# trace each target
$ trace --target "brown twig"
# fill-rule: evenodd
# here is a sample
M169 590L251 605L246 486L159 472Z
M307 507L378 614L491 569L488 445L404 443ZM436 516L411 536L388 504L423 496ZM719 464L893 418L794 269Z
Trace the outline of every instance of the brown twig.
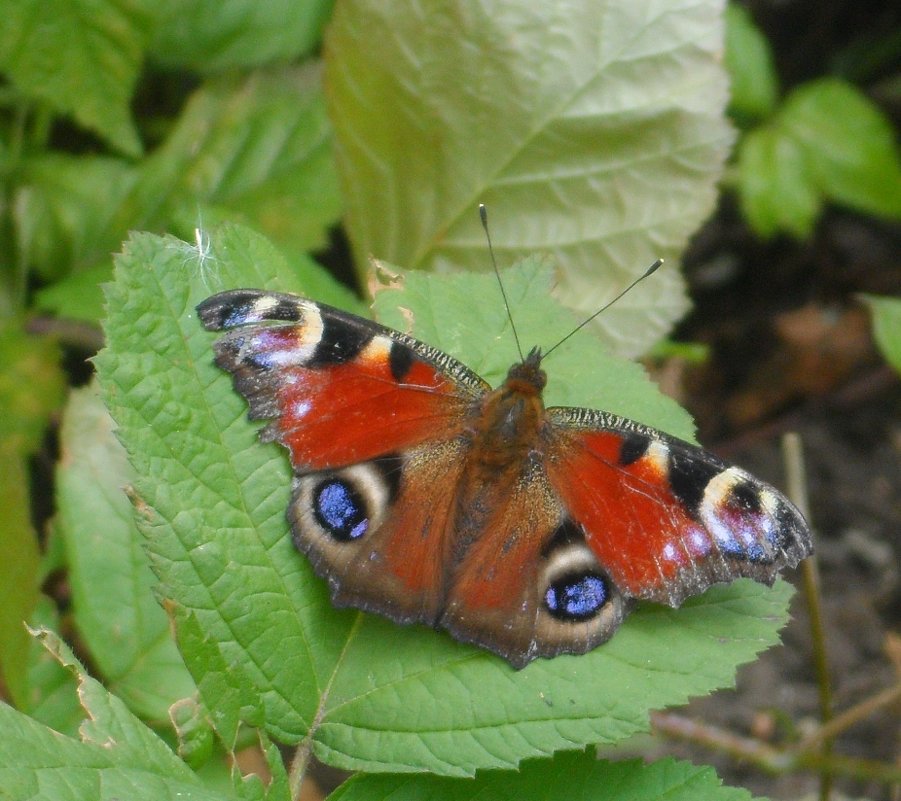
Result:
M814 770L821 775L838 776L864 781L873 780L889 784L901 782L901 765L894 765L882 762L833 754L824 754L818 750L808 750L798 746L777 747L753 738L741 736L716 726L695 721L677 714L654 712L651 716L653 727L657 733L703 745L711 749L754 764L762 770L775 775L785 774L802 770Z
M825 726L832 718L832 695L824 624L819 591L820 583L816 556L804 560L802 567L802 581L804 594L807 605L819 699L821 721ZM786 468L786 479L788 494L808 521L811 520L801 438L796 432L787 432L782 439L783 458ZM821 775L819 801L828 801L831 793L832 779L830 772ZM832 755L833 741L829 736L819 740L820 756L827 759Z

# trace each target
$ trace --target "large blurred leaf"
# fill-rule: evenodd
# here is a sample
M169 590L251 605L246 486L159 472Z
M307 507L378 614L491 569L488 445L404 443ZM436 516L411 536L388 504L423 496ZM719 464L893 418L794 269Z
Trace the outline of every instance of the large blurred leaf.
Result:
M584 314L598 308L659 256L676 257L713 205L716 182L733 136L722 115L728 97L722 64L722 3L717 0L675 4L650 2L534 3L445 0L429 3L350 0L338 5L326 37L326 84L347 208L346 222L361 272L369 254L406 266L431 270L487 269L489 261L476 213L477 202L484 201L492 211L492 233L502 266L534 250L551 251L562 271L557 296ZM687 308L680 276L674 269L637 288L597 321L620 353L633 354L650 347ZM627 324L641 311L641 326Z
M148 0L4 0L0 5L0 66L24 94L47 102L57 111L71 115L81 124L98 133L124 154L139 156L142 147L132 121L129 105L141 65L144 44L149 37L152 23L151 6Z
M20 704L26 704L26 674L29 643L24 623L30 616L39 596L39 556L38 539L31 522L31 481L28 459L42 441L50 415L63 401L65 382L58 364L59 354L55 342L25 335L11 320L0 326L0 477L0 510L0 600L0 670L12 696Z
M740 119L746 121L767 117L775 109L779 87L771 48L763 32L756 26L748 8L733 2L728 4L726 11L726 50L725 59L729 72L731 83L730 111Z
M864 295L863 298L870 308L873 318L874 337L880 350L885 358L900 375L901 373L901 298L883 297L872 295Z
M137 715L157 721L166 721L170 704L191 694L194 688L175 646L166 616L151 592L154 581L125 489L135 480L124 450L113 433L113 424L94 387L74 391L70 398L61 432L61 460L57 473L58 531L66 541L75 623L107 687L123 699Z
M824 201L833 201L869 213L891 218L901 218L901 160L890 123L856 87L836 79L824 79L802 85L792 93L772 120L744 137L738 151L738 177L742 210L756 232L765 237L784 231L799 237L809 236Z
M90 267L99 262L109 262L111 252L117 248L125 233L115 222L121 204L134 185L138 175L137 170L123 160L108 158L47 153L23 160L16 176L16 185L12 205L12 212L16 227L16 242L21 263L29 265L45 282L55 280L73 269Z
M511 768L526 758L596 742L613 742L647 727L648 711L732 683L734 667L776 640L788 593L784 584L771 591L746 581L715 588L676 611L647 605L634 615L610 643L585 656L540 660L518 673L495 656L423 627L399 627L379 617L331 607L326 588L291 543L284 516L291 476L284 453L274 445L261 445L229 378L212 365L211 335L202 331L193 308L208 290L196 275L186 274L167 240L137 234L119 260L109 296L108 348L96 359L105 395L138 476L136 487L145 512L142 519L163 595L176 611L184 657L197 676L207 708L224 710L217 724L227 743L240 717L291 744L304 740L323 761L350 769L471 774L478 768ZM456 323L460 355L489 374L510 361L510 344L490 322L499 304L480 276L460 275L431 295L443 295L453 308L469 308ZM304 282L250 234L232 228L213 239L217 281L222 285L298 289ZM547 299L547 278L523 267L507 276L509 292L526 312L526 328L538 342L550 341L569 324L569 315ZM612 394L621 383L633 394L635 416L654 423L665 404L632 365L604 361ZM585 336L574 347L584 358L576 375L560 376L559 386L582 397L590 396L597 378L585 365L595 363L598 346ZM418 301L421 289L402 298L419 336L436 335L427 322L436 309ZM467 353L476 331L498 345ZM541 317L546 322L541 331L527 321ZM688 434L683 417L677 433Z
M175 128L164 143L143 165L141 181L122 213L132 226L137 219L156 226L165 221L175 225L174 230L187 238L195 227L209 227L223 220L244 220L272 236L288 252L306 252L326 244L325 228L338 218L340 204L331 153L331 132L321 96L320 73L315 66L260 70L243 76L215 78L192 95Z
M285 61L308 55L318 43L322 27L331 10L333 0L306 0L302 2L287 0L261 2L255 0L169 0L164 3L160 21L151 50L152 56L163 64L188 68L204 73L237 67L257 66L277 60Z

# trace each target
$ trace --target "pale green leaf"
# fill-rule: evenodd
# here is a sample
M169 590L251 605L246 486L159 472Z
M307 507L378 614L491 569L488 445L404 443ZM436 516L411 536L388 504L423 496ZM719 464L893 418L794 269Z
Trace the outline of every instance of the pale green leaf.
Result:
M594 311L660 256L674 263L687 240L712 209L717 182L733 136L723 116L728 86L722 64L722 4L714 0L687 3L601 2L574 4L500 2L490 7L467 0L386 4L373 0L338 3L325 39L326 83L347 210L345 220L361 273L370 254L403 266L441 272L491 268L476 211L479 201L489 205L495 248L502 267L535 250L553 254L561 276L555 295L584 315ZM618 352L627 355L645 351L687 310L683 281L673 268L634 290L596 323ZM627 324L638 313L642 325Z
M515 799L585 801L749 801L751 797L747 791L722 786L712 769L666 759L649 766L638 761L618 762L599 761L591 754L560 754L552 760L528 762L518 773L494 772L480 774L474 781L426 776L361 776L347 782L329 797L329 801L421 801L440 798L444 801L511 801Z
M232 671L201 683L227 701L232 731L235 711L286 743L304 743L327 763L354 770L420 771L469 776L478 768L511 768L524 759L595 742L615 742L647 727L648 711L732 683L735 666L776 641L789 590L784 584L771 591L745 580L713 589L677 611L646 605L631 617L610 643L585 656L539 660L518 673L497 657L423 627L399 627L379 617L331 607L326 588L291 543L284 516L291 472L282 449L257 442L256 425L246 422L246 405L212 363L212 336L202 331L193 308L209 289L195 276L185 273L168 240L137 234L120 257L109 296L108 347L97 359L104 393L136 471L138 493L147 508L143 520L163 596L182 609L178 620L197 621L182 649L192 670ZM278 259L248 258L254 236L233 229L214 239L218 283L224 287L257 286L297 291L304 275L292 276ZM471 310L461 326L478 329L498 301L469 276L458 276L455 293L469 295ZM523 323L540 343L552 341L567 315L546 302L546 330ZM524 297L542 285L527 270L510 278L511 297ZM561 387L571 383L576 393L589 393L597 377L583 366L578 375L560 376ZM635 388L640 414L651 416L655 402L642 382L626 378ZM603 368L623 377L635 368L610 363ZM482 356L463 351L468 336L455 354L470 362ZM503 342L495 360L509 360L509 342ZM250 713L245 698L260 699Z
M270 0L264 3L252 0L169 0L165 4L151 49L152 56L163 64L175 67L187 67L197 72L206 73L237 67L252 67L275 61L294 60L310 54L319 42L322 28L331 11L332 0L306 0L300 3L289 0Z
M897 372L901 374L901 298L885 297L864 294L863 298L870 308L873 318L873 329L876 342L885 359Z
M125 494L134 477L123 448L113 433L113 423L94 386L72 392L60 434L61 459L57 474L58 530L66 542L75 624L108 688L122 698L137 715L157 721L167 720L170 704L193 693L194 687L173 641L166 615L151 592L154 582L141 536L135 526L133 509Z
M73 116L80 124L97 133L122 152L131 156L140 155L142 147L132 120L129 105L141 66L144 46L152 26L151 5L144 0L5 0L0 8L4 20L0 28L0 66L23 94L49 103L56 111Z

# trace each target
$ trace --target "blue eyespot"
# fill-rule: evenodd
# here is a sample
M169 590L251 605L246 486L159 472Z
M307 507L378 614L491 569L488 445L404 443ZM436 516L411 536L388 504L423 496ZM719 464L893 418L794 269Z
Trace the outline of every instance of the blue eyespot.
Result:
M604 579L594 573L566 575L550 584L545 593L545 604L552 615L562 620L583 621L595 616L608 600L608 592Z
M336 540L346 542L356 540L366 533L369 523L364 502L360 496L349 483L336 479L327 479L316 487L313 494L314 512L319 523Z

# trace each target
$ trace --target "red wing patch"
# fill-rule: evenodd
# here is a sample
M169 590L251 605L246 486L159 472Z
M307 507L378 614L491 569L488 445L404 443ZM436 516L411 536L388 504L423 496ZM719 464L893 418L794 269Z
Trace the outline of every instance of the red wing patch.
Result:
M263 439L280 441L289 449L293 466L300 470L320 470L365 461L384 454L402 452L427 440L450 440L465 424L471 403L488 387L480 378L447 355L403 335L356 316L292 296L248 290L236 290L211 297L197 308L204 325L212 330L231 329L215 345L217 365L233 373L236 389L249 400L251 418L273 420L262 432Z
M611 578L624 594L678 606L687 596L700 593L710 584L745 576L770 584L781 567L794 565L810 551L809 532L798 511L776 491L737 468L730 467L703 450L621 418L599 412L554 409L553 417L566 419L568 426L560 429L548 459L548 476L574 521L584 529L586 541ZM607 427L585 425L587 416Z

